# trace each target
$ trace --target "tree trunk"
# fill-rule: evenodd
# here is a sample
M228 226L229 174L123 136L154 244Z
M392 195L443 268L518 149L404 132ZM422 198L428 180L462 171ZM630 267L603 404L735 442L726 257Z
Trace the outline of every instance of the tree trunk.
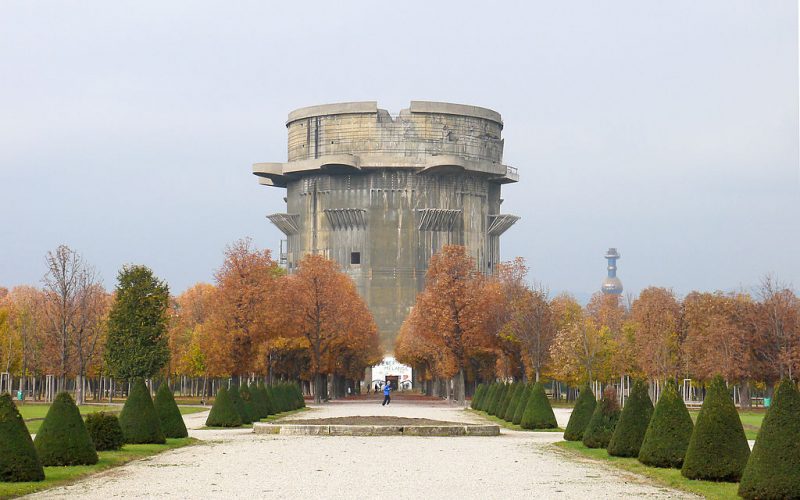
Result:
M752 406L751 402L750 385L749 380L742 380L739 392L740 404L740 408L744 409L748 409Z
M314 373L314 404L322 404L323 382L322 373Z
M465 369L461 368L458 373L456 377L455 397L460 405L464 406L466 405L465 384L465 375L464 370Z

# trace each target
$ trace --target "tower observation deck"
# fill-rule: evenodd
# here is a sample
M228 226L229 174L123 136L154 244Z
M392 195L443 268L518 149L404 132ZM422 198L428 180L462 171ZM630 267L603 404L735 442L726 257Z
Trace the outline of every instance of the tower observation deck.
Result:
M519 181L517 169L503 164L502 117L495 111L473 106L415 100L395 117L371 101L313 106L292 111L287 119L288 162L253 164L253 171L262 185L286 189L286 212L266 216L286 235L285 267L291 274L305 253L320 254L337 262L353 281L374 315L384 348L391 353L396 335L423 285L430 258L446 244L464 245L482 271L491 274L500 260L499 237L520 218L501 212L501 185Z
M621 295L623 291L622 283L616 275L617 268L616 261L621 257L615 248L609 248L605 256L608 262L607 271L607 276L603 281L601 289L604 294Z

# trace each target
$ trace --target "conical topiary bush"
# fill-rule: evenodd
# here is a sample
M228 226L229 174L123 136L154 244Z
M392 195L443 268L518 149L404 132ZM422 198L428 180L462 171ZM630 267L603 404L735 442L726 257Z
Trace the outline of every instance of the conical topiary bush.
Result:
M85 420L85 424L95 447L96 451L100 451L119 450L124 444L124 436L116 415L100 411L88 414Z
M259 421L268 416L268 410L266 407L266 400L260 383L254 383L250 385L251 398L257 418L253 421Z
M777 499L800 498L800 395L793 381L785 379L780 384L775 392L772 403L762 423L753 449L743 473L738 492L740 496L750 499Z
M502 383L499 387L487 411L491 415L496 416L499 408L503 400L508 389L508 384Z
M272 398L272 392L270 387L262 384L260 385L265 403L265 408L267 412L267 416L276 414L276 407L274 402Z
M717 375L709 386L689 443L681 471L684 477L692 479L735 482L739 480L750 455L750 449L739 416L722 378Z
M584 436L582 441L584 445L590 448L606 448L612 436L620 416L620 411L617 399L616 391L613 386L609 386L604 390L603 397L597 405L589 422L584 432Z
M42 465L53 466L91 465L97 463L98 457L93 443L78 409L70 395L65 392L61 392L55 398L34 440L34 445Z
M485 389L485 385L481 383L477 387L471 401L470 407L473 409L477 409L478 404L483 393Z
M238 386L231 386L228 392L230 398L243 424L248 424L252 423L252 420L250 414L247 410L243 401L240 395L239 388Z
M525 384L520 382L521 383L517 383L509 403L504 413L503 418L505 420L512 423L514 414L524 391L525 391Z
M167 383L162 383L156 394L154 405L159 418L161 430L166 438L183 438L188 436L188 432L184 423L183 418L173 396L172 392L169 388Z
M648 427L653 411L653 405L648 393L648 384L642 380L635 380L630 395L623 408L618 422L608 446L608 455L623 457L638 457L641 445Z
M490 405L491 401L494 397L499 386L500 385L495 382L487 387L486 393L482 400L478 409L481 411L488 412L488 408Z
M514 415L512 419L512 423L518 425L521 423L528 401L529 401L532 389L532 384L524 384L523 391L520 398L519 402L515 410Z
M228 389L223 386L218 391L216 395L215 401L210 411L206 421L206 426L213 427L238 427L242 425L241 417L236 409L233 401L230 396Z
M18 482L41 481L45 478L43 468L38 456L29 432L9 393L5 393L0 396L0 482Z
M542 382L537 382L533 387L520 423L520 426L525 429L546 429L557 428L558 426L555 416L546 394Z
M508 406L509 406L514 393L519 384L517 383L509 384L503 398L498 407L497 412L497 417L504 419Z
M166 442L165 437L161 429L159 416L155 408L149 391L142 378L136 378L133 383L129 394L119 416L119 423L124 435L126 443L137 444L162 444Z
M567 426L564 433L564 439L568 441L582 441L586 427L591 419L597 404L595 397L588 383L581 388Z
M252 394L249 385L245 382L240 386L239 391L239 395L242 400L244 408L250 422L256 422L260 420L258 413L252 398Z
M655 407L640 450L638 458L641 463L650 466L668 468L681 468L693 429L693 423L675 383L673 380L668 380Z

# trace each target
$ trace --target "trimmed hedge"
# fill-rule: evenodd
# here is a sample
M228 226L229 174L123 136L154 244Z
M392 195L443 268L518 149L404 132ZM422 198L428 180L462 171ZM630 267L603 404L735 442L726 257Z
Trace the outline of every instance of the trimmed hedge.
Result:
M155 408L148 389L142 378L136 378L133 383L129 394L119 416L119 423L124 435L126 443L137 444L164 444L166 440L160 426L160 420Z
M217 392L214 404L210 411L206 421L206 426L213 427L238 427L242 425L241 417L236 409L233 401L227 388L223 386Z
M590 448L607 448L620 416L620 410L617 401L616 391L611 385L604 390L603 398L597 405L589 422L586 427L582 441L584 445Z
M669 379L655 407L639 453L638 460L645 465L666 468L678 468L682 466L694 425L677 387L676 383Z
M564 433L564 439L568 441L582 441L586 427L591 419L597 404L595 397L588 383L587 383L580 391L568 423Z
M615 429L608 446L608 455L622 457L638 457L643 440L653 413L653 405L648 393L648 384L642 380L636 379L634 383L629 397L622 410L619 421Z
M682 475L690 479L735 482L739 481L750 454L749 446L737 411L722 378L718 375L712 381L707 390L706 395L690 440L681 470Z
M502 383L498 388L489 406L486 411L491 415L496 416L499 408L503 400L508 389L508 384Z
M780 384L775 392L772 403L762 423L751 455L744 470L738 492L740 496L750 499L769 499L800 498L800 394L793 381L785 379Z
M244 402L241 397L238 386L232 385L229 389L228 393L231 400L241 420L242 424L248 424L252 423L252 419L250 414L245 406Z
M494 397L499 387L498 383L494 382L487 388L485 396L484 396L478 409L481 411L487 412L491 401Z
M260 384L260 386L263 396L265 402L264 405L267 412L266 416L277 414L275 402L272 398L272 393L270 387Z
M520 382L514 385L516 385L509 403L503 415L503 419L508 422L512 422L515 413L524 392L526 384Z
M34 440L34 445L40 460L43 466L59 466L88 465L97 464L98 456L91 438L78 409L70 395L65 392L60 392L56 397L49 409L45 418Z
M518 404L515 410L515 413L512 420L512 423L518 425L521 423L527 404L530 398L532 387L530 384L525 384Z
M536 382L533 387L520 423L521 427L525 429L546 429L557 428L558 426L555 416L546 394L542 382Z
M260 420L259 415L252 398L252 393L246 381L239 388L239 395L243 403L244 410L247 414L248 418L251 422L256 422Z
M162 383L156 394L154 405L159 418L160 426L163 433L166 438L183 438L188 436L188 432L185 426L184 420L176 403L172 392L167 383Z
M254 420L259 421L263 418L266 418L269 414L263 387L260 382L252 384L250 386L251 397L257 418Z
M0 396L0 482L18 482L41 481L45 478L43 468L38 456L29 432L22 418L11 397L7 392Z
M477 387L471 401L470 407L473 409L477 409L480 400L485 390L486 386L482 383L477 386Z
M513 397L514 393L519 385L519 384L515 382L508 385L506 391L502 400L498 406L497 413L497 417L505 420L505 415Z
M86 415L85 424L88 432L97 451L119 450L124 445L124 436L116 415L104 412L97 412Z

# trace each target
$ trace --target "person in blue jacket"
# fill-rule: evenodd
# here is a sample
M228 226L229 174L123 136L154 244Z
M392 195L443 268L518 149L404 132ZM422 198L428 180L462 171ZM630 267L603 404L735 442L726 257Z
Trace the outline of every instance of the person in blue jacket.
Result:
M390 403L391 383L387 382L384 386L383 390L384 398L382 405L387 405Z

